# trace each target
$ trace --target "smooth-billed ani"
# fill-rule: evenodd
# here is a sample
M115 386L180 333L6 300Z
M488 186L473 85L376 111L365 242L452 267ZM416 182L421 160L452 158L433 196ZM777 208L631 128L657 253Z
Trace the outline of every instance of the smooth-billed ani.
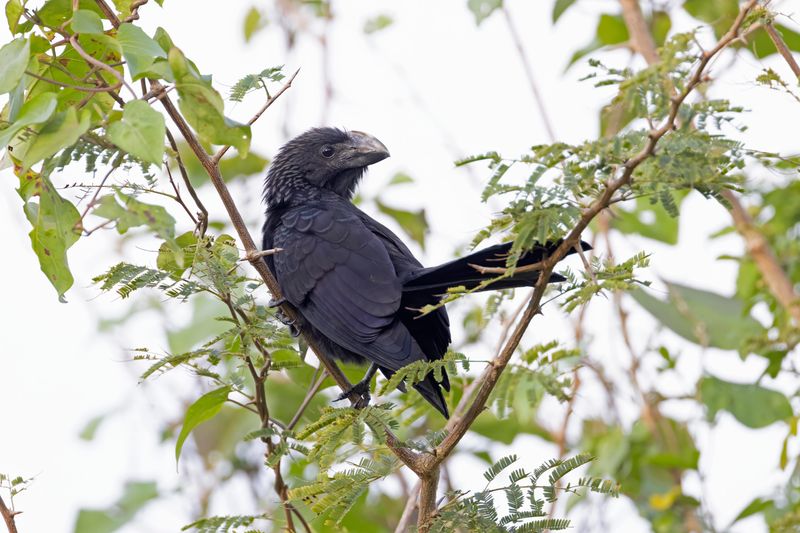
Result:
M472 265L502 266L510 247L509 243L493 246L436 267L425 268L394 233L357 208L351 201L357 184L369 165L390 157L387 148L374 137L360 131L345 131L333 128L315 128L293 139L283 146L272 162L265 183L266 221L263 228L263 249L280 248L280 253L264 258L276 278L286 301L295 307L300 318L297 326L314 339L330 357L371 366L364 379L353 388L369 401L370 379L378 368L387 378L402 367L416 361L442 359L451 340L448 316L444 307L422 317L415 310L437 301L450 287L463 286L470 288L492 276L480 274ZM432 374L414 386L427 401L447 418L449 413L440 388L450 389L448 377L444 371L440 382ZM531 286L539 279L536 271L514 275L490 285L490 289ZM517 265L530 264L541 260L556 244L536 245ZM563 281L559 275L552 275L549 281Z

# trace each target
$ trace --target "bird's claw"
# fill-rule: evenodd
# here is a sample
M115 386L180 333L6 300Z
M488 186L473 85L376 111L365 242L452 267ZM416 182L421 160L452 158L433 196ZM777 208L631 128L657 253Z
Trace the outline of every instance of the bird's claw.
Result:
M287 302L286 297L282 297L278 299L272 298L268 301L267 306L271 308L279 307L281 305Z
M363 381L358 383L348 390L341 393L333 402L341 401L349 398L353 393L358 394L359 398L353 405L356 409L362 409L368 406L371 400L370 389L370 381Z
M289 318L281 309L277 309L275 313L275 318L279 321L284 325L288 327L291 337L297 337L300 335L300 331L296 325L296 321Z

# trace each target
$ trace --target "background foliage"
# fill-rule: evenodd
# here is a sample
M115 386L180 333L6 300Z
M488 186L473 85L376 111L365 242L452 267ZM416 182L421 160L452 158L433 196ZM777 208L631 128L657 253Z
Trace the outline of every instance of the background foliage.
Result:
M99 319L100 329L114 335L142 324L144 315L157 317L132 345L121 345L144 385L136 393L183 405L160 419L160 440L171 449L181 474L170 487L143 478L127 481L104 507L81 510L73 523L76 533L136 528L159 503L180 500L189 509L186 530L210 531L304 529L362 531L365 521L379 530L393 531L414 491L412 478L387 446L385 427L418 451L441 444L443 424L416 395L400 395L379 384L383 396L362 412L329 403L337 390L313 357L273 318L264 287L247 263L202 164L158 105L164 84L205 151L219 154L221 179L244 195L255 196L269 156L250 149L254 131L235 106L242 101L270 102L294 75L284 56L266 54L264 64L244 66L240 81L223 90L202 68L203 61L170 37L170 21L159 19L158 3L116 2L106 11L102 2L54 0L39 3L10 0L5 7L11 39L0 50L0 92L8 94L0 137L26 219L33 253L59 300L69 298L75 285L94 283L90 295L108 292L125 301L125 315ZM444 468L443 500L431 530L538 530L567 528L570 518L613 529L627 512L643 530L676 531L762 527L788 532L797 527L797 371L792 356L798 341L796 306L786 306L771 285L753 248L718 259L736 264L736 284L723 294L685 279L657 279L647 270L657 248L681 246L680 221L688 204L700 210L715 202L730 210L730 190L747 205L751 226L740 234L761 237L794 288L799 280L797 156L742 141L749 119L730 86L715 87L717 77L743 64L740 84L771 87L787 106L796 106L797 85L767 32L771 26L790 50L800 50L800 34L782 4L755 9L744 22L745 35L712 64L711 77L677 109L676 123L618 191L612 210L597 217L585 237L593 239L595 252L563 272L569 280L549 296L545 311L573 327L567 336L526 336L464 442ZM495 214L472 242L514 238L516 251L568 232L607 185L647 144L654 129L669 120L676 95L688 89L699 58L737 22L738 2L641 2L646 29L660 52L657 63L648 58L625 16L632 2L605 3L589 43L577 42L566 69L582 68L586 82L609 95L598 115L598 135L567 143L538 139L522 154L493 151L455 159L482 183L482 198ZM704 462L715 453L704 435L729 419L754 432L770 429L780 440L746 454L769 455L780 481L723 520L716 516L704 484ZM458 377L447 403L455 405L520 312L525 295L505 293L477 299L451 295L460 323L455 350L444 364ZM252 6L241 23L245 41L273 32L286 38L286 57L309 35L322 54L323 123L336 96L329 68L328 30L348 13L324 1ZM398 204L394 198L417 183L408 173L379 177L358 200L363 208L387 218L423 251L431 233L426 211ZM501 22L513 38L526 27L502 1L468 1L476 27ZM120 252L99 257L94 271L73 271L69 265L81 244L107 231ZM715 351L756 363L734 380L701 363ZM29 471L0 477L0 496L37 491ZM379 40L382 32L407 32L388 15L377 12L362 25L368 39ZM585 2L556 0L551 22L565 32ZM527 436L548 443L550 456L503 452ZM99 413L80 434L87 441L120 413ZM453 484L455 464L484 474L483 482ZM190 377L180 391L163 390L175 371ZM522 46L519 54L538 101L530 60ZM246 493L247 505L225 506L226 494ZM191 316L179 327L168 318L177 311ZM706 237L716 240L736 231L732 225ZM427 368L409 368L404 377L422 375ZM543 129L553 129L542 106ZM623 504L608 503L619 491ZM606 409L581 408L587 401ZM352 380L359 370L344 368Z

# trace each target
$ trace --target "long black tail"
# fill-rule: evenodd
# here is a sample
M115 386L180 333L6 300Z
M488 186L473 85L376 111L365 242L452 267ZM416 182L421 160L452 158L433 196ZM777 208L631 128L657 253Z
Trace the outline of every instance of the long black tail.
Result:
M444 294L448 288L463 286L470 290L486 280L499 276L494 273L482 273L472 265L487 267L504 267L512 242L492 246L438 266L421 269L410 275L403 283L404 297L413 296L414 293L433 296ZM519 273L491 284L481 290L495 290L534 285L540 276L538 270ZM517 267L534 264L544 259L560 245L561 240L536 246L524 254L517 263ZM557 274L551 274L549 282L565 281L563 277ZM582 250L590 250L592 246L581 240ZM576 253L574 249L567 254Z

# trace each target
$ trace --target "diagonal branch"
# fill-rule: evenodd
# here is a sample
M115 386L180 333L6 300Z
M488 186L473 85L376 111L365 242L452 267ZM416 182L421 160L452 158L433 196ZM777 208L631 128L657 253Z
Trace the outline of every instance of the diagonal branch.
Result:
M2 498L0 496L0 514L2 515L9 533L17 533L17 530L15 522L15 515L20 514L8 508Z

